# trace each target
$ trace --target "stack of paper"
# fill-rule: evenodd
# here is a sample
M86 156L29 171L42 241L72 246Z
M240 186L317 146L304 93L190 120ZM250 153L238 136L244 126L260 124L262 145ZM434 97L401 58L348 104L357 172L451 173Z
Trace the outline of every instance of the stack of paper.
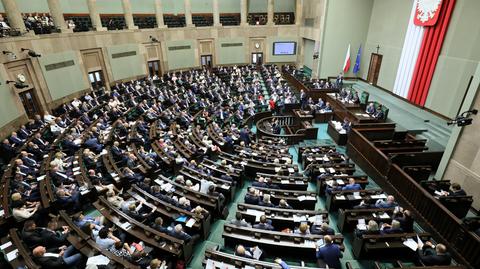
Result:
M418 243L413 240L413 239L410 238L403 242L404 245L408 247L414 251L416 251L418 247Z
M18 249L16 249L12 251L6 254L6 255L8 262L10 262L15 259L17 258L18 253Z
M11 246L13 244L11 243L13 242L9 241L0 246L0 250L3 250Z
M191 218L186 222L185 226L190 228L193 227L193 226L196 222L197 221L193 218Z
M294 173L295 170L294 169L290 167L289 169L288 167L288 172L290 173Z
M88 258L86 265L108 265L110 261L110 259L103 255L96 255L98 256L93 256Z
M389 219L390 217L387 213L384 213L378 217L382 218L380 219Z
M320 173L326 173L326 170L324 168L320 167L319 169Z
M303 216L293 215L293 218L294 222L303 222L307 221L307 220L306 216Z
M333 168L329 168L329 172L331 173L335 173L335 169Z
M358 220L357 229L362 230L367 230L367 227L365 223L365 219L360 219Z
M335 198L338 200L346 200L345 196L343 195L337 195Z

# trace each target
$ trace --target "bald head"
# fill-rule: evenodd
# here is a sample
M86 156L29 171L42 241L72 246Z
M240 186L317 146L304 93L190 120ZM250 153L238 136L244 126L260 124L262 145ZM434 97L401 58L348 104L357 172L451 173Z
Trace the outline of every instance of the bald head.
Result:
M37 246L39 247L35 247L32 252L33 256L38 257L42 257L46 252L46 251L45 247L41 246Z

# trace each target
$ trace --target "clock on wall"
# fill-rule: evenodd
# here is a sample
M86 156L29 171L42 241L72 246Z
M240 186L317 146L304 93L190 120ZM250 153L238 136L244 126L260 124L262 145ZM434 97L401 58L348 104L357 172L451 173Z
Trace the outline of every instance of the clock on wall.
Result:
M27 82L26 81L26 79L25 75L20 73L20 74L17 75L17 78L18 82L23 83Z

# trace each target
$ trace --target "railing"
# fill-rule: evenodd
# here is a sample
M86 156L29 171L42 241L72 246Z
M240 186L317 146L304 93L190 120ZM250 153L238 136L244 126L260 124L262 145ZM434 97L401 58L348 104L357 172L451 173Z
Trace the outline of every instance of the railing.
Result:
M274 119L278 120L278 124L282 127L288 126L292 126L294 122L294 116L271 116L269 117L265 117L259 120L256 120L257 134L257 138L273 137L282 139L289 145L297 144L305 139L305 129L300 129L294 134L275 134L269 131L264 129L263 127L265 123Z
M479 253L480 245L480 238L475 234L467 229L457 217L453 214L434 197L424 189L412 178L407 174L397 165L393 164L390 169L387 180L397 191L411 206L416 213L416 217L421 219L436 232L449 247L449 251L453 252L459 256L467 263L475 268L480 268L480 257Z

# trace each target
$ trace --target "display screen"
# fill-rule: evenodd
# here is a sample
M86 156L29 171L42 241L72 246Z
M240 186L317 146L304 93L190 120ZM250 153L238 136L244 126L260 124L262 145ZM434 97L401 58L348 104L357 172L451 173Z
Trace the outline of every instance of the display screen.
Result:
M274 42L273 45L273 55L295 55L296 53L296 42Z

